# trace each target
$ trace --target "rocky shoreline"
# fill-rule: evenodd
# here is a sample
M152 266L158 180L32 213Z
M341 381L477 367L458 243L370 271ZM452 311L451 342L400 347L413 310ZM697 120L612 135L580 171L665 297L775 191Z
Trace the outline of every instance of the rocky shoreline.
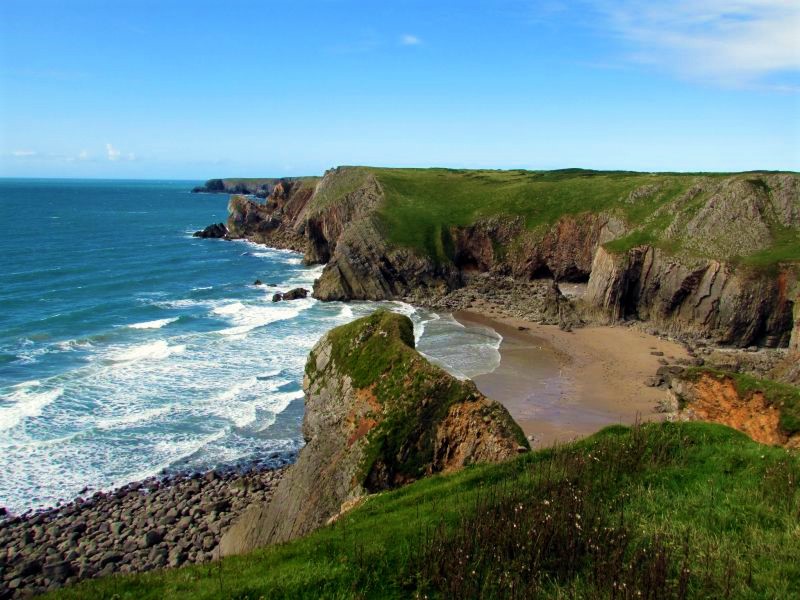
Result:
M245 469L216 470L203 473L188 473L151 478L128 484L110 492L97 492L86 498L78 498L68 504L51 509L18 516L0 518L0 599L29 597L89 578L207 562L217 557L219 540L237 518L252 504L266 504L287 467L274 468L257 464Z
M90 578L208 562L218 557L221 538L250 506L266 506L287 468L266 464L253 464L223 471L172 474L131 483L111 492L98 492L56 508L18 516L0 515L0 599L27 597ZM440 294L407 296L403 299L418 306L451 312L468 309L495 318L506 317L559 326L566 331L593 322L574 310L582 291L579 286L564 286L563 291L550 280L517 281L510 277L476 274L463 288ZM649 334L684 343L690 358L676 361L680 366L709 364L763 377L785 359L786 349L722 348L710 341L660 332L644 321L617 322L617 326L636 327ZM661 369L644 385L664 387ZM658 412L674 412L675 407L659 407ZM662 358L657 362L666 366L668 361Z
M712 339L696 333L658 326L664 324L632 318L614 320L588 309L582 300L586 284L557 283L550 279L539 279L520 281L508 276L500 276L489 273L478 273L466 280L463 287L450 291L404 296L403 301L432 310L449 312L470 311L479 313L491 318L518 319L544 325L556 325L566 331L585 326L606 325L633 328L660 339L677 342L685 348L690 358L681 361L682 366L694 366L711 365L715 368L759 377L776 378L788 359L790 349L752 346L744 348L719 344ZM665 366L668 362L663 358L660 363Z

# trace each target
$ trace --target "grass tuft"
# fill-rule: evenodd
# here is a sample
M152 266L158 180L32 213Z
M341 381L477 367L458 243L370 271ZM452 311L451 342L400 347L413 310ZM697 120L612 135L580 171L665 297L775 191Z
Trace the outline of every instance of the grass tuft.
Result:
M290 543L224 559L221 563L88 582L52 594L50 598L190 598L194 599L361 598L784 598L795 597L800 584L798 519L800 515L800 458L786 450L759 445L733 429L707 423L663 423L632 427L613 426L581 442L532 453L502 464L473 466L455 474L429 477L392 492L378 494L331 526Z

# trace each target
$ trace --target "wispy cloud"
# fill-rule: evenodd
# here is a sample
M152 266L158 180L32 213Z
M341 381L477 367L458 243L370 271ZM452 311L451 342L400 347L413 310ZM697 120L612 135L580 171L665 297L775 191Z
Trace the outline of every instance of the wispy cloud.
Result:
M401 44L407 46L414 46L422 44L422 40L418 36L411 34L406 33L401 36L400 41Z
M605 17L613 32L632 45L630 59L643 63L658 65L682 75L730 85L747 85L778 75L800 71L800 2L792 0L589 0Z
M111 161L115 161L119 160L121 154L119 150L113 147L112 143L106 143L107 158Z
M15 150L11 152L12 156L22 158L37 156L37 152L33 150Z
M57 158L63 158L67 162L81 162L92 161L93 159L92 155L85 149L80 151L77 155L70 155Z

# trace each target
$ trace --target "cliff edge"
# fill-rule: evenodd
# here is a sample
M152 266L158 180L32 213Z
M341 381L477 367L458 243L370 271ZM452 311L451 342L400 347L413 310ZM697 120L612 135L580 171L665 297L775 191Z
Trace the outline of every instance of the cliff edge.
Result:
M407 317L380 310L369 316L330 331L316 344L308 359L303 385L306 396L303 434L307 444L278 486L270 503L251 507L222 538L219 551L224 555L243 553L253 548L293 539L320 527L363 496L402 485L429 474L454 470L472 463L500 461L530 449L526 438L503 406L484 397L471 381L460 381L429 362L414 349L413 325Z
M664 331L736 346L787 347L796 327L793 312L798 299L800 263L800 176L793 173L752 172L735 174L662 174L573 170L541 172L341 167L327 171L322 179L285 180L275 185L263 204L242 196L231 196L228 235L303 252L307 263L327 265L314 288L314 296L323 300L378 300L402 298L427 305L467 286L478 274L523 283L543 278L589 284L578 306L589 320L641 319Z

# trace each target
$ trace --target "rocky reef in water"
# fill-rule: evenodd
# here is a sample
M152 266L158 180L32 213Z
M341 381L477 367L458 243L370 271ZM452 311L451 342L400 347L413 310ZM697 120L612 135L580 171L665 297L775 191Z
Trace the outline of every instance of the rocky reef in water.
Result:
M303 433L306 443L296 463L287 470L270 502L254 505L232 525L219 543L222 554L236 554L265 545L294 539L322 526L363 499L367 495L400 486L430 474L451 471L472 463L501 461L530 449L524 434L502 405L484 397L471 381L460 381L428 361L414 349L413 325L407 317L382 310L329 332L312 350L307 363L303 385L306 397Z
M323 300L378 300L402 298L428 305L447 305L449 296L468 286L478 274L523 285L541 278L589 284L578 304L583 320L644 319L664 333L741 347L756 345L779 348L798 343L793 309L800 295L798 259L800 244L800 176L792 173L748 173L725 175L693 175L584 172L497 172L341 167L327 171L322 179L279 180L263 204L236 194L229 201L228 235L304 253L307 264L326 264L313 295ZM458 215L460 193L486 192L485 205L480 204L466 216ZM533 209L541 202L543 216Z

